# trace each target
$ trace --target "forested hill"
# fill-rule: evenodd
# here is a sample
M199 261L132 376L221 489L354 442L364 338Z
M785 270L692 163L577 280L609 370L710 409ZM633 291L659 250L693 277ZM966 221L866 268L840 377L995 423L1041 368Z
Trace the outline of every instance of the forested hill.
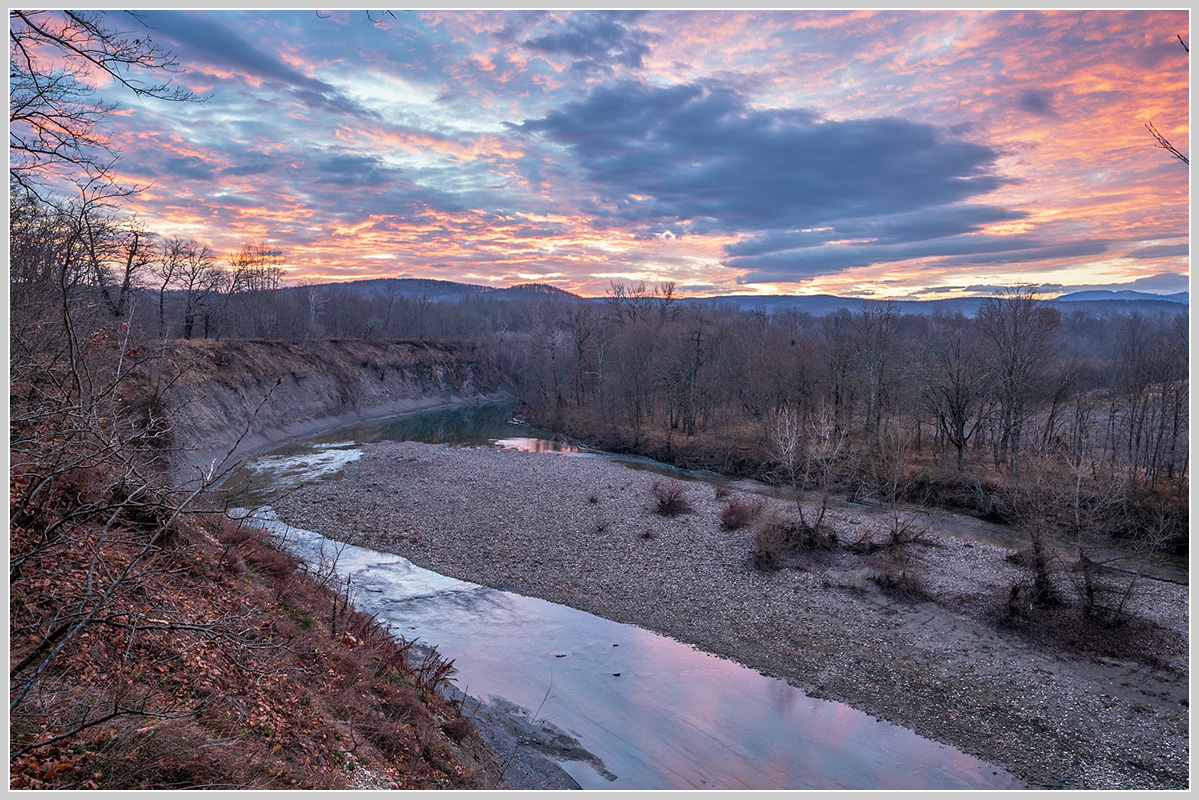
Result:
M423 298L430 301L451 301L474 297L486 297L490 299L517 299L544 296L579 297L571 293L549 284L533 283L516 284L508 287L495 287L433 279L399 278L377 278L340 283L318 284L311 287L320 290L337 290L366 297L418 299Z

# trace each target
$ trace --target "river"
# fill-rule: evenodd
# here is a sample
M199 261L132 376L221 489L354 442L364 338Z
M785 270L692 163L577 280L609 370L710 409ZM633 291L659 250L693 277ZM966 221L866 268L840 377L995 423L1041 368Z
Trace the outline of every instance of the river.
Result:
M455 685L471 696L518 707L526 718L552 724L577 740L588 756L565 760L561 766L585 789L760 789L925 790L1023 788L1021 783L1002 769L839 703L812 698L785 682L635 626L620 624L558 604L456 580L421 568L396 555L343 544L274 520L268 505L273 494L306 481L339 479L341 468L360 455L362 444L390 439L506 447L578 457L613 457L560 443L551 435L511 420L502 406L476 406L413 414L338 430L261 455L230 479L242 505L254 506L290 549L310 562L336 563L337 574L350 581L356 606L386 622L397 635L433 646L456 665ZM678 471L637 458L616 457L633 467Z

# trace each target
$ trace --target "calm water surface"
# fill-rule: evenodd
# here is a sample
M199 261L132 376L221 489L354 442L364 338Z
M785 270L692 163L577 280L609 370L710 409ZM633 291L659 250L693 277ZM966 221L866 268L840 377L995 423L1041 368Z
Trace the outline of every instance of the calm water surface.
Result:
M292 550L311 563L335 564L338 575L349 577L356 607L385 621L397 635L433 645L456 665L455 685L473 697L502 698L527 710L526 716L549 722L570 734L599 761L566 761L561 766L586 789L1020 789L1023 785L1002 769L838 703L811 698L789 684L643 629L607 620L569 607L473 584L419 568L402 557L344 544L275 521L268 510L263 516Z

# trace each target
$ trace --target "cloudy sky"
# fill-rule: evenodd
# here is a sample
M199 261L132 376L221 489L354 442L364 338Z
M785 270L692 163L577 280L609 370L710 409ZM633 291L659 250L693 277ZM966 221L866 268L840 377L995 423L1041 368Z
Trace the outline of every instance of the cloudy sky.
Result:
M281 246L293 279L324 282L383 276L425 277L495 285L541 280L584 294L601 295L612 281L675 281L682 293L803 293L930 298L1025 282L1069 288L1099 286L1165 292L1186 290L1188 267L1188 168L1154 144L1147 121L1188 152L1188 55L1176 37L1189 41L1188 11L427 11L367 15L361 11L146 11L150 36L179 58L178 83L208 97L206 103L182 105L107 95L122 105L113 122L122 180L148 186L133 206L151 229L202 241L224 254L251 239ZM137 32L134 20L114 14L113 24Z

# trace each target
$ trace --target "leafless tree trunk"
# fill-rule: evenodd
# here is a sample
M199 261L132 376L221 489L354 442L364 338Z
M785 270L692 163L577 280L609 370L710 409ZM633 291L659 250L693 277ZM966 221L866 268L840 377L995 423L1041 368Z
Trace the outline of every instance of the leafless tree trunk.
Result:
M981 330L989 345L988 363L992 389L999 404L1000 424L996 463L1005 463L1013 471L1017 471L1024 432L1041 371L1048 357L1051 332L1057 324L1059 315L1042 300L1033 287L1013 287L983 304L978 315Z

